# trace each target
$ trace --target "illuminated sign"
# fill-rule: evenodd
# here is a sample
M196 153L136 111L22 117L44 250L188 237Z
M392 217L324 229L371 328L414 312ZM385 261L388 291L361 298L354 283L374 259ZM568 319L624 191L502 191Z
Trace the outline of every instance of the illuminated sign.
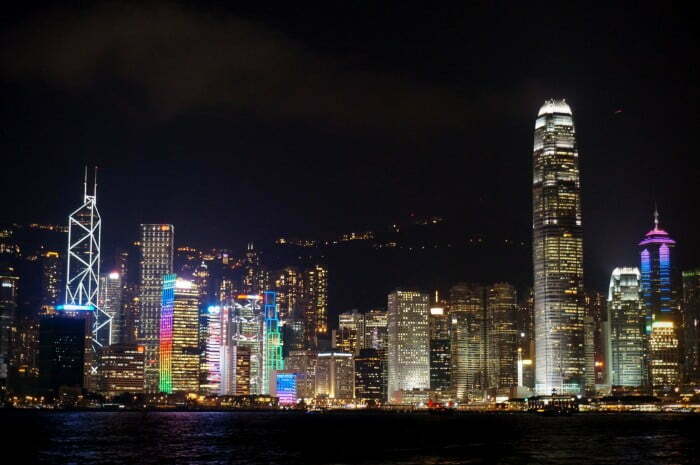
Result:
M444 315L444 309L442 308L431 308L430 310L430 314L433 315Z
M66 304L62 304L64 305L60 305L56 306L56 310L63 311L93 311L97 308L93 305L86 305Z

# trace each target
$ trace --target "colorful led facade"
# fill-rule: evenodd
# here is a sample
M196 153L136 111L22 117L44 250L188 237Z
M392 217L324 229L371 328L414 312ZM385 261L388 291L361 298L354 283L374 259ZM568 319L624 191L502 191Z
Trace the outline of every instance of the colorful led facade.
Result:
M639 244L640 250L641 283L647 333L649 334L648 363L648 375L653 393L659 395L671 393L680 384L680 353L678 336L679 322L672 283L673 267L671 253L676 243L665 230L659 228L658 211L654 212L654 228L647 233Z
M176 278L176 274L168 274L163 277L161 306L160 325L159 331L160 337L159 358L159 391L165 393L169 394L173 392L172 373L173 333L174 293Z
M257 395L262 394L263 390L264 340L264 321L260 305L262 298L258 295L240 294L233 300L232 329L231 335L233 340L235 361L233 365L238 366L238 348L244 348L244 352L247 359L248 371L248 386L239 386L237 374L236 389L237 393L246 388L250 394Z
M540 108L535 124L533 158L533 243L534 299L536 352L536 392L540 394L551 394L553 390L561 394L569 393L578 394L583 392L585 381L583 263L583 229L582 225L578 152L571 109L565 100L549 100Z
M207 374L207 383L204 389L211 394L219 394L222 382L222 353L223 345L221 317L221 306L209 306L207 310L208 318L208 327L206 345L205 369Z
M199 303L199 290L193 282L177 278L173 273L163 277L163 291L160 332L160 351L159 386L160 392L169 393L181 392L188 393L197 392L199 388L199 365L200 359L198 341Z
M272 375L275 381L275 394L278 399L279 405L288 406L295 405L297 401L297 373L291 372L277 372Z
M644 309L641 299L640 270L635 267L622 267L613 269L610 281L608 297L608 310L609 355L607 361L611 378L610 382L614 386L639 387L645 384L645 373L644 358L646 342Z
M271 391L270 387L270 383L273 373L278 370L283 370L284 364L282 349L282 338L279 324L278 311L276 301L276 293L272 291L267 291L263 293L264 305L264 330L263 353L264 353L262 379L262 394L267 394Z
M139 286L140 295L139 302L140 306L138 318L138 343L145 349L144 370L144 385L147 393L156 393L159 389L159 361L160 321L163 290L163 276L173 273L174 226L167 224L141 224L139 247L140 247Z

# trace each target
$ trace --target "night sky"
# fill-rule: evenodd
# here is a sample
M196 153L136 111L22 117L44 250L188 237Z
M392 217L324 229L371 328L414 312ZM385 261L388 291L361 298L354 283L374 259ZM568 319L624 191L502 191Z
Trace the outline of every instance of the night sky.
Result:
M102 213L104 242L111 247L136 239L139 222L170 222L176 225L176 244L238 248L248 240L267 240L283 234L309 236L376 227L415 215L438 215L463 226L465 232L531 239L531 162L535 116L544 99L566 97L574 112L581 163L587 282L602 289L613 266L637 263L635 244L651 226L654 201L658 203L662 224L678 241L680 267L700 266L698 239L698 57L697 16L667 3L613 7L573 6L566 2L508 2L496 7L445 6L433 1L418 9L399 2L328 2L321 6L287 1L285 6L233 7L226 2L120 3L81 2L80 10L36 2L3 11L0 48L2 222L63 222L81 200L83 164L99 164L98 203Z

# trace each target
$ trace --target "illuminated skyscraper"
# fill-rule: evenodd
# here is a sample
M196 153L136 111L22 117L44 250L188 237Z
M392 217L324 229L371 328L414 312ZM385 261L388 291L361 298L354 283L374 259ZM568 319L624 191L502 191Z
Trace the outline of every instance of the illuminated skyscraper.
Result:
M429 295L412 291L402 291L398 290L388 295L388 393L390 402L400 398L402 390L409 391L415 389L425 390L430 388L429 335L429 310L430 302Z
M97 353L100 348L109 342L112 321L111 316L100 309L98 300L99 290L101 229L101 218L96 205L96 170L92 195L87 193L87 168L85 174L83 204L69 216L65 304L56 308L76 317L87 319L92 339L91 347L85 355L87 370L86 387L91 390L96 388L98 366L97 361Z
M269 394L271 391L271 384L274 371L284 370L284 363L282 351L282 338L279 324L278 311L276 301L276 293L272 291L264 291L263 296L264 325L262 382L261 388L263 394Z
M306 327L307 347L312 348L318 347L318 336L326 336L328 331L328 314L327 303L328 281L328 271L323 265L317 265L314 267L304 271L303 280L303 292L302 296L303 306L303 316L306 323Z
M138 341L145 348L144 373L145 392L150 393L157 393L159 388L159 355L161 307L163 290L162 285L164 276L172 273L173 265L174 226L167 224L142 224L140 240L140 302Z
M100 277L100 287L99 306L106 314L110 315L112 322L110 335L105 332L99 334L103 346L123 342L122 338L123 316L122 307L123 285L121 276L119 272L112 272Z
M451 385L451 359L450 336L450 322L448 314L445 307L435 305L430 308L429 324L430 342L430 389L434 391L446 391L450 389Z
M163 276L163 286L160 328L160 348L159 352L160 362L159 391L166 393L174 393L178 392L195 393L199 391L199 366L200 358L198 340L199 302L200 295L196 285L191 281L179 279L173 274Z
M201 386L205 392L216 395L220 394L222 383L222 360L224 357L224 353L227 348L224 344L222 330L222 306L209 306L207 310L208 318L208 326L206 345L206 355L204 365L207 376L205 385Z
M263 372L264 354L263 350L264 340L264 320L260 304L262 297L258 295L251 295L241 294L232 303L233 308L232 321L232 337L234 348L234 366L238 366L239 347L245 348L244 355L248 358L249 370L249 386L246 387L250 394L258 395L263 393ZM237 379L236 393L245 388L238 385Z
M517 301L517 291L513 286L507 283L495 283L487 289L487 367L489 382L489 387L500 388L508 388L517 386L518 331L516 327Z
M260 294L269 288L269 273L263 268L259 252L255 250L253 243L249 243L247 247L243 272L242 283L242 293L251 295Z
M673 286L673 268L672 251L676 244L666 231L659 229L658 212L655 210L654 228L648 232L640 243L641 275L641 286L646 322L646 328L649 335L649 351L648 358L650 383L654 394L665 394L670 392L680 384L680 358L678 332L679 325Z
M371 400L377 402L382 402L384 398L383 395L383 361L379 352L375 349L361 349L358 356L355 357L355 397L360 400L367 401Z
M44 254L42 258L42 275L41 279L42 295L42 307L54 307L58 305L60 301L60 294L62 274L62 269L60 256L59 252L53 251L49 251Z
M354 364L352 354L341 352L332 351L319 353L316 368L316 383L315 396L326 396L330 399L353 399L355 394L354 381Z
M540 394L551 394L554 388L559 393L582 394L585 382L583 263L583 233L581 211L579 165L574 126L571 109L565 100L548 100L539 110L535 126L533 160L533 234L534 302L536 350L536 392Z
M351 312L347 312L339 314L339 326L335 333L335 347L342 351L357 355L363 346L364 328L364 315L359 313L356 309Z
M297 382L296 386L298 398L309 399L315 397L315 382L316 376L317 356L316 352L309 350L301 350L297 351L291 351L285 360L285 366L287 370L297 373Z
M609 345L610 360L607 360L611 377L610 383L614 386L639 387L645 384L645 373L644 358L646 341L644 312L640 292L640 270L635 267L614 268L611 276L608 295Z
M279 311L279 316L280 320L285 320L299 316L298 315L302 290L302 274L295 268L291 267L287 267L277 273L276 278L274 283L277 296Z
M144 387L143 378L144 371L143 366L144 351L142 347L131 344L122 344L116 343L106 348L102 351L100 359L100 392L107 397L111 397L126 393L134 394L142 392Z
M682 315L682 322L684 354L684 383L696 388L700 385L700 269L686 271L682 272L683 288Z
M17 307L17 296L19 277L15 275L14 271L10 266L5 269L0 269L0 386L6 385L10 366L11 350L11 344L15 330Z
M451 368L452 388L458 400L477 399L481 397L488 386L487 371L486 307L484 287L478 284L460 283L451 288L449 294L449 306L451 345Z

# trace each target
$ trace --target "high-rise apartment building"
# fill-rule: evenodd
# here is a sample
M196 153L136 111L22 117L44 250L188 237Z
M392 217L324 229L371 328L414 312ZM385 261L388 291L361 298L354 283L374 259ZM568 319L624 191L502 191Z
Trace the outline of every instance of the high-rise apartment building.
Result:
M646 343L644 310L641 299L640 279L641 277L639 269L635 267L620 267L614 269L611 276L608 295L608 322L606 326L608 335L607 339L609 358L606 362L611 385L637 388L645 384L645 351Z
M695 270L683 271L682 276L683 285L682 318L683 344L684 350L683 383L693 388L697 388L700 384L700 268Z
M387 314L388 326L388 393L390 401L401 398L401 391L410 391L416 389L425 390L430 388L430 374L429 315L430 299L428 294L412 291L397 290L388 295L388 310Z
M173 273L163 277L162 305L160 322L159 375L159 391L166 393L195 393L199 391L199 368L200 358L198 338L199 308L200 296L197 286L191 281L177 278Z
M579 164L574 124L570 107L565 100L548 100L539 110L535 125L533 159L533 234L534 302L536 349L536 392L540 394L562 393L583 394L585 382L583 262L583 231L581 210Z
M114 271L100 277L100 293L98 301L101 309L110 316L112 320L111 329L109 333L105 331L97 335L102 338L101 342L104 347L113 344L117 344L123 342L122 334L123 324L123 310L122 306L123 292L123 285L122 278L119 272Z
M145 392L150 393L157 393L159 388L159 361L160 323L163 288L163 276L173 273L174 226L169 224L142 224L139 244L140 248L140 272L139 287L140 295L139 302L140 306L138 334L138 343L144 347L144 374Z
M642 298L644 305L647 332L649 333L649 351L648 356L649 376L652 392L657 395L670 394L680 383L679 321L673 286L673 261L672 252L676 243L667 232L659 228L658 213L655 210L654 225L639 244L640 250L640 263Z

